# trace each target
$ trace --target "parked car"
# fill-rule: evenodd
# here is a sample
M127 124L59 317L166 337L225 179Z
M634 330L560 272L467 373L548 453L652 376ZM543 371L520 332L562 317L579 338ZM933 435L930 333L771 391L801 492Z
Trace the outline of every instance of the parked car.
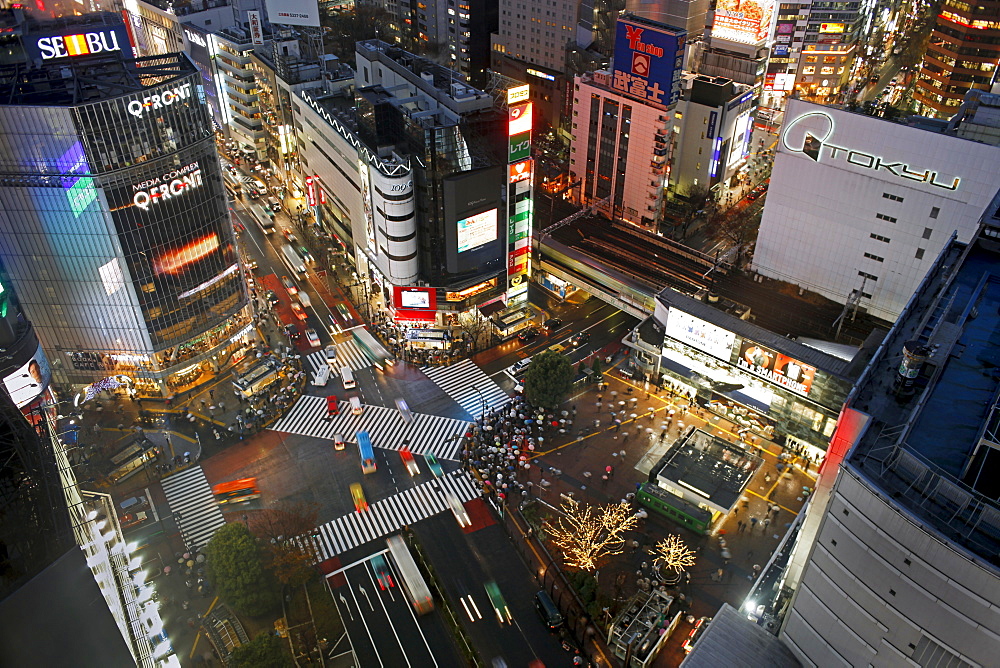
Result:
M139 512L126 514L120 517L120 523L123 529L128 528L142 524L148 517L147 512L141 511Z
M518 335L518 339L523 342L527 342L533 340L538 337L540 333L538 329L534 327L530 327L521 331Z

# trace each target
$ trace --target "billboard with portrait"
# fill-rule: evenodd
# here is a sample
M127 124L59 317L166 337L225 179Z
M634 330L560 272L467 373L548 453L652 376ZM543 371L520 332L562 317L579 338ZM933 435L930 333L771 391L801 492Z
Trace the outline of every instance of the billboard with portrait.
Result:
M734 333L689 314L674 307L669 307L665 330L666 335L685 344L723 360L729 361L736 337Z
M719 0L716 7L712 29L712 38L745 44L760 44L768 38L776 4L773 0Z
M687 31L660 23L631 16L617 20L613 67L613 88L621 94L649 103L670 106L676 103L680 92L680 79L682 71Z
M741 344L737 365L742 369L780 386L802 395L809 395L816 371L815 367L806 364L745 338Z
M23 407L42 394L51 382L51 370L47 359L40 344L39 344L30 360L23 365L13 373L7 376L3 380L6 391L18 408Z
M449 272L458 273L474 270L482 270L491 265L500 268L504 241L501 235L501 218L499 214L501 196L507 181L507 166L498 166L451 175L443 180L444 204L448 250L446 259Z

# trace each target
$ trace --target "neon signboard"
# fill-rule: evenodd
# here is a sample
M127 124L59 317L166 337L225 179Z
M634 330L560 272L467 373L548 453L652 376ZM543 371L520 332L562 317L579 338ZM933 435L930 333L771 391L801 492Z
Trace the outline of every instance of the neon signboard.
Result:
M147 210L152 206L167 199L181 195L192 189L200 187L203 183L201 169L197 161L182 168L167 173L157 178L148 180L133 186L133 204L143 210Z

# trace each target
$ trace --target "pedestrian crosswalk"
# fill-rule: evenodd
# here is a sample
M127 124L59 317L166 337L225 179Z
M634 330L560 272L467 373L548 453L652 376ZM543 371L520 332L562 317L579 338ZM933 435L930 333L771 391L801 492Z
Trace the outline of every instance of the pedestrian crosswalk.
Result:
M470 359L466 359L454 365L435 367L425 366L420 369L469 414L475 418L480 417L483 413L508 402L510 397Z
M433 454L441 459L457 459L462 437L468 428L467 421L412 412L413 422L406 423L398 410L368 405L360 416L352 415L349 409L342 410L340 414L327 419L327 397L302 396L287 414L273 425L273 430L326 439L332 439L335 434L340 434L353 441L357 431L367 431L375 448L398 450L404 447L404 441L414 454Z
M371 367L373 363L354 340L349 340L338 344L333 344L337 350L337 368L347 365L354 371ZM316 374L322 367L327 366L325 349L306 355L311 372Z
M201 466L193 466L181 472L162 479L161 484L185 545L191 550L201 549L207 544L217 530L226 523Z
M445 493L450 491L463 503L478 496L478 491L466 472L458 471L416 486L370 504L367 511L349 513L323 525L309 535L301 536L296 539L297 544L314 555L316 562L321 562L364 544L390 535L409 525L445 511L450 511Z

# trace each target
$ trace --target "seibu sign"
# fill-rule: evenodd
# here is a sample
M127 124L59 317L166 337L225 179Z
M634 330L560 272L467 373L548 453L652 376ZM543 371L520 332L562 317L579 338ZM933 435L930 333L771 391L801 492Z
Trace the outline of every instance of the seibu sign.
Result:
M147 111L160 109L166 106L170 106L176 102L185 100L191 98L191 83L186 83L170 89L165 90L159 93L143 97L142 100L133 100L128 102L126 106L128 113L138 118L143 117Z
M147 210L153 205L167 199L181 195L190 190L201 186L203 182L199 162L193 162L186 166L133 186L133 204L143 210Z
M76 33L49 35L33 37L25 42L27 49L38 59L44 61L125 51L126 57L132 57L131 46L125 26L116 26Z

